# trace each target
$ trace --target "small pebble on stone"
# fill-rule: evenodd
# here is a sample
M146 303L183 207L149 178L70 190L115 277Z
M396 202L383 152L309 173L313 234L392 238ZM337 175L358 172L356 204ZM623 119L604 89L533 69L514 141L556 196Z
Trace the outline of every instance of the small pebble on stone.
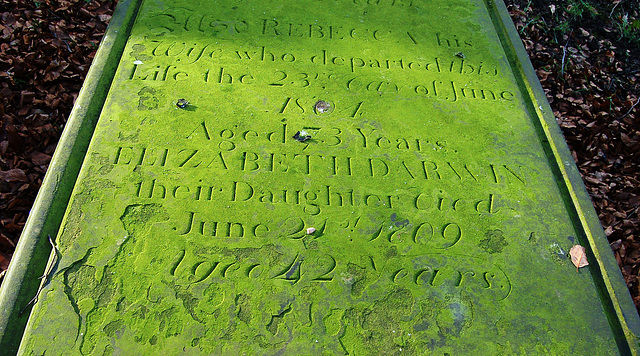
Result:
M189 103L187 100L183 99L179 99L176 104L178 108L186 108Z

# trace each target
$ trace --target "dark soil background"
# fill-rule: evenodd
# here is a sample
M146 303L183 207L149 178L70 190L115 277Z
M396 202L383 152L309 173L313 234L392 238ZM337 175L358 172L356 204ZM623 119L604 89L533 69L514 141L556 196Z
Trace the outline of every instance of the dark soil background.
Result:
M506 0L507 5L584 179L614 253L637 307L640 307L640 284L638 278L640 267L640 178L639 174L640 156L640 0ZM0 283L5 273L25 222L69 113L115 6L114 1L14 0L0 0Z

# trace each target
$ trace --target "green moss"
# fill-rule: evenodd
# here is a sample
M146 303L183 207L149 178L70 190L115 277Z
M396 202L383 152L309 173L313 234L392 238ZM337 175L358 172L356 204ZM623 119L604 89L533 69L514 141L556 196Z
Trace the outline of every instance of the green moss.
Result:
M125 325L123 320L119 319L118 319L108 323L108 324L104 326L103 330L104 332L107 336L112 337L121 336L122 332L124 331Z
M487 231L485 234L485 238L479 241L479 245L478 246L490 254L499 253L508 245L508 243L503 235L502 230L495 230Z

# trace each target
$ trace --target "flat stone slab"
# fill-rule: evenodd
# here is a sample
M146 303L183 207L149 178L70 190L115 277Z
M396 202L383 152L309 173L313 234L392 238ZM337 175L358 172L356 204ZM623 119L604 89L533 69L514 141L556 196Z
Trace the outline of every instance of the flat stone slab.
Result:
M488 355L521 354L600 355L637 353L638 318L582 182L502 2L474 0L308 0L192 2L194 1L122 1L110 30L123 44L100 52L95 63L103 81L110 68L116 72L104 85L82 94L74 112L80 112L86 96L106 95L95 114L95 132L62 142L90 143L85 154L80 148L69 149L79 171L58 229L27 230L24 243L47 247L50 234L55 250L39 257L24 246L17 254L14 276L3 286L4 318L29 318L18 354L158 354L389 354ZM34 283L45 274L36 303L27 304L36 293L11 292L12 283ZM568 254L573 245L585 245L588 266L576 268ZM51 172L41 194L56 197L57 181ZM73 120L93 122L90 113ZM44 214L37 204L32 215Z

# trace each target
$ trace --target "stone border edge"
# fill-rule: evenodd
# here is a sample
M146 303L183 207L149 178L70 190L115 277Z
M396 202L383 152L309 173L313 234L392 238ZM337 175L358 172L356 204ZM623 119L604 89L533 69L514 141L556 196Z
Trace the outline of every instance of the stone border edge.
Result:
M126 44L142 0L120 0L109 23L66 124L33 206L31 210L4 279L0 288L0 348L2 355L15 354L18 350L31 309L30 301L37 292L40 284L45 282L40 279L50 257L52 248L48 236L55 239L89 144Z
M492 7L499 17L493 20L503 25L495 30L502 33L501 40L506 51L516 57L521 65L517 66L510 60L512 68L521 73L515 73L524 93L528 95L532 105L533 114L538 118L540 127L552 153L555 165L564 183L564 193L568 194L567 200L577 219L576 228L585 235L580 238L588 243L594 267L594 282L601 282L603 291L607 295L600 295L602 303L611 302L610 306L615 312L615 316L609 315L611 327L622 332L623 340L616 340L622 354L629 353L633 355L640 355L640 319L619 267L614 257L605 234L587 190L551 108L541 85L503 0L486 0L488 7Z

